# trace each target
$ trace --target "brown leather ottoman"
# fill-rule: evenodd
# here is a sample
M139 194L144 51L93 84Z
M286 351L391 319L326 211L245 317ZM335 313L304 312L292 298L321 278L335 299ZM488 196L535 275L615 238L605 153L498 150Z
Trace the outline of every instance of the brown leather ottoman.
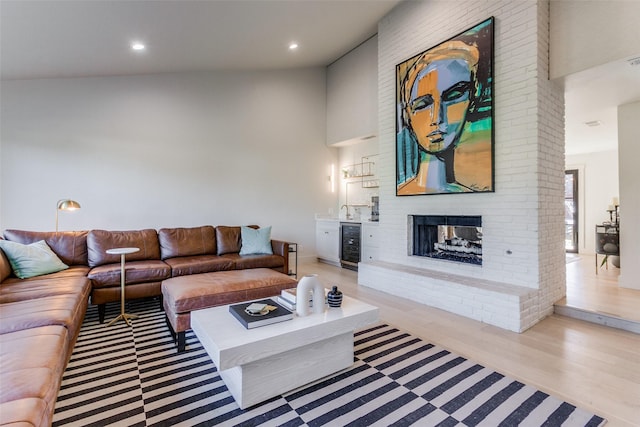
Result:
M185 351L185 331L190 329L190 311L279 295L281 290L297 286L297 281L288 275L266 268L251 269L213 272L175 277L163 281L161 286L163 297L163 304L169 326L175 341L177 340L178 352Z

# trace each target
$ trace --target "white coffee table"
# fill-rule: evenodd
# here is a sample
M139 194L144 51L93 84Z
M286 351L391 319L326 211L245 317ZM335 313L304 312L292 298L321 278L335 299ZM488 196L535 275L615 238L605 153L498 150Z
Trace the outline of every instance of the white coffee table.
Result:
M218 369L219 373L238 404L243 409L292 390L351 366L354 360L354 330L378 321L378 308L349 297L344 296L341 308L327 308L324 313L300 317L278 323L247 330L229 313L228 305L191 312L191 327Z

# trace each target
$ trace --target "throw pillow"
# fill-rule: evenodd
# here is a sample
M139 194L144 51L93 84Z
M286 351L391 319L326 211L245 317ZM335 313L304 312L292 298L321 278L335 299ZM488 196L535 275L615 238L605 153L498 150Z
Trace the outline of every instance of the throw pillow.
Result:
M271 244L271 226L257 229L249 228L251 227L241 226L241 244L240 255L263 254L273 254Z
M0 247L4 252L10 263L14 273L19 278L24 279L36 276L57 272L69 268L66 264L65 265L43 240L26 245L5 240L0 240Z

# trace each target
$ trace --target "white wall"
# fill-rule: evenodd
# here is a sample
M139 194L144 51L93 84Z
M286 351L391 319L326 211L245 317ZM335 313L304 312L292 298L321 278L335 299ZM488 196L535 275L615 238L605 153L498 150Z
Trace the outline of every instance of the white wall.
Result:
M640 101L618 106L619 156L620 180L620 269L619 286L627 288L640 289L640 192L638 188L640 181L640 168L638 168L638 161L640 154L638 123L640 116Z
M550 59L551 63L550 75L552 79L565 76L616 60L638 54L638 40L640 40L640 26L637 21L640 14L640 2L631 0L552 0L550 4L551 18L550 32L551 40Z
M337 196L330 193L327 183L327 167L337 161L336 152L325 145L325 69L304 70L191 73L137 76L16 81L3 81L1 99L1 203L0 228L53 230L56 200L67 197L80 201L81 211L60 213L60 229L126 229L254 223L273 226L273 237L299 242L311 252L314 245L314 214L335 206Z
M327 67L327 144L334 144L369 136L376 135L378 122L377 111L377 76L376 72L378 59L377 36L374 36L357 47Z
M581 215L579 229L579 253L586 254L595 254L595 225L609 220L609 215L606 211L607 207L612 204L612 197L619 197L618 180L618 150L610 150L601 152L571 155L566 155L566 169L578 169L579 178L578 197Z

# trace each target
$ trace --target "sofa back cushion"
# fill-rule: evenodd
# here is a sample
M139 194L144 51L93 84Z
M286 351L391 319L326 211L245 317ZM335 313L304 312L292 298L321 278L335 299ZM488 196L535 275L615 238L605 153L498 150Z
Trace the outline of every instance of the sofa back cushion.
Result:
M88 265L87 239L88 231L82 231L40 232L20 230L4 230L4 239L11 241L24 244L30 244L44 239L47 244L60 259L64 263L68 265Z
M216 226L217 255L221 255L229 253L239 253L241 248L241 226ZM256 225L248 225L252 228L257 229L260 227Z
M91 268L101 265L120 262L121 256L108 254L106 253L107 249L130 247L140 248L138 252L126 255L126 261L160 260L160 250L157 231L153 229L145 229L143 230L119 231L95 230L91 230L87 237L88 259L88 263Z
M214 227L210 226L200 226L202 227L184 228L163 228L158 231L158 235L162 260L177 257L203 255L215 255L217 251L216 240L216 233Z

